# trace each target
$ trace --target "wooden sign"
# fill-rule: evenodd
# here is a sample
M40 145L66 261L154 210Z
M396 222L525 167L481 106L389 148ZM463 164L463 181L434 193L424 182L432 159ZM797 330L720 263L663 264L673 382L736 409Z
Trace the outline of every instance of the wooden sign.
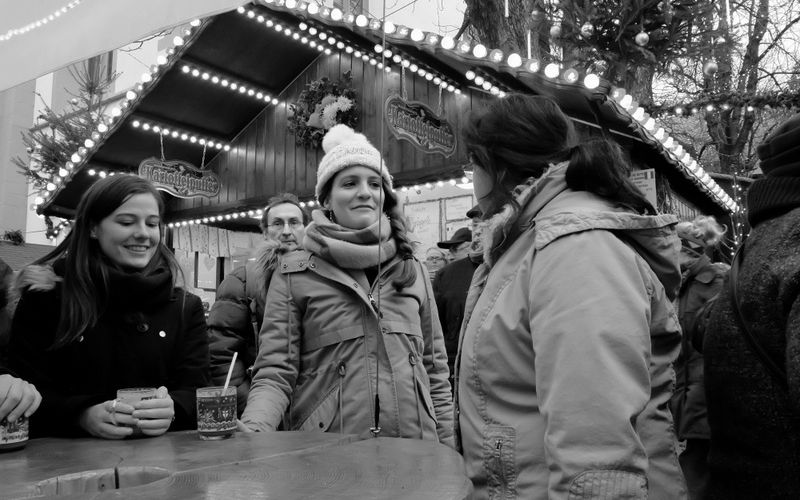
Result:
M138 175L152 182L156 188L181 198L188 198L201 196L210 198L219 194L220 184L218 176L214 172L201 170L187 162L179 160L162 160L152 157L142 161L138 168Z
M439 153L447 157L451 156L456 150L456 136L451 125L445 120L439 117L425 103L414 101L407 101L398 95L391 95L385 102L385 119L389 129L396 138L407 140L420 150L431 153Z

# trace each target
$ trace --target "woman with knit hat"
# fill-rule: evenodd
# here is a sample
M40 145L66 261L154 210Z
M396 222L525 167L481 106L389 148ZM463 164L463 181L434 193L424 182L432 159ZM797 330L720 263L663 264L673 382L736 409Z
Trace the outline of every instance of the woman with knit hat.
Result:
M325 154L318 168L315 192L322 209L314 211L304 239L304 250L283 256L268 293L251 391L242 421L247 430L274 431L282 420L286 430L309 430L434 440L453 445L453 414L445 348L430 281L423 265L415 259L400 207L392 189L391 178L378 150L362 135L343 125L334 126L322 141Z
M671 500L687 498L674 447L674 435L668 404L674 379L671 364L680 349L680 330L672 303L680 281L674 215L659 215L628 178L628 164L617 145L606 140L580 141L570 121L551 98L513 94L497 100L469 119L463 133L473 166L474 191L484 215L484 263L476 269L466 303L457 363L457 413L466 469L475 489L474 498L575 499L648 499Z
M800 114L777 127L758 147L757 152L764 177L753 182L748 191L748 220L752 229L732 264L729 278L723 285L723 292L710 311L703 344L705 386L711 439L709 458L710 475L706 499L800 499Z
M704 326L697 314L719 293L729 268L728 264L712 262L708 255L720 242L727 228L717 222L713 216L701 215L690 221L681 222L675 227L681 240L680 262L682 277L677 306L682 332L681 352L675 363L676 383L671 402L671 407L678 439L686 443L679 459L689 490L690 500L705 499L705 489L708 479L707 457L710 444L710 434L708 426L703 375L703 358L692 343L696 337L701 344Z

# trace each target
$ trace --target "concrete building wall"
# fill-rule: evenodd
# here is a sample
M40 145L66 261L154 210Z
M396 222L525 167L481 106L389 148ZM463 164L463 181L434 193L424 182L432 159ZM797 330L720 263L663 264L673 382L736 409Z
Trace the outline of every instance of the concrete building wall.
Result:
M18 172L18 168L12 163L12 157L28 157L21 139L21 133L28 129L32 123L32 116L31 112L34 100L34 82L28 82L0 93L0 229L0 237L6 231L22 230L24 233L26 226L26 214L28 210L27 193L27 184L24 176Z

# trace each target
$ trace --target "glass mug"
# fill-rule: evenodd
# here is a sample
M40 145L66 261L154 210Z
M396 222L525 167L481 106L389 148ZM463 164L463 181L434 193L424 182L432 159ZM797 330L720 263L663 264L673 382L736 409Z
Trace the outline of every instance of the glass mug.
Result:
M231 385L223 391L223 386L205 387L196 389L197 411L197 428L200 439L205 440L217 440L224 439L234 436L236 429L237 406L236 387Z
M157 396L157 389L153 387L143 387L139 388L123 388L117 390L116 397L119 402L132 406L136 403L143 400L155 399ZM125 426L134 428L133 436L141 436L142 432L138 427L125 425Z
M0 452L5 451L10 451L23 448L27 443L29 435L29 428L28 419L24 416L20 416L15 422L11 423L5 417L0 423Z

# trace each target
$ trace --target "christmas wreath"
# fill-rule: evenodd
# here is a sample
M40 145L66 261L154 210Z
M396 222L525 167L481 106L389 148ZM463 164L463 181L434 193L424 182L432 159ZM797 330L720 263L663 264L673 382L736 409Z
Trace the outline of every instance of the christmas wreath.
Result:
M323 138L328 129L338 124L344 124L352 128L356 125L358 118L355 90L351 86L352 82L351 71L343 74L342 78L335 82L326 77L308 83L299 96L297 101L289 106L288 130L295 135L296 144L316 148L320 147Z

